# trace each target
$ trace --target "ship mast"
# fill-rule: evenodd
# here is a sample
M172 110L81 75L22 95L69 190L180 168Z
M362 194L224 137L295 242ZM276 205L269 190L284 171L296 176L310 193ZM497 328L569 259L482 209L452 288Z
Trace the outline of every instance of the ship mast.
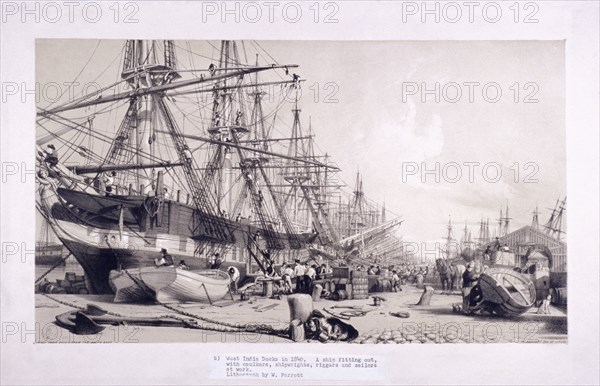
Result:
M114 140L104 160L102 165L112 165L128 163L132 160L129 154L133 152L137 165L145 165L148 161L148 156L153 157L156 138L155 129L156 125L157 101L155 94L149 93L138 97L134 96L130 98L129 107L118 129ZM132 40L126 41L121 77L134 92L142 91L154 87L166 85L181 77L176 68L174 46L173 42L169 40L160 41ZM136 189L140 188L140 194L145 194L144 190L153 183L154 178L145 171L134 174ZM128 173L121 173L119 180L122 187L129 183ZM162 47L164 54L160 61L158 47Z
M533 213L533 217L531 226L534 230L539 231L539 221L538 216L539 214L538 207L536 204L536 207L534 211L531 213Z
M550 217L548 221L544 226L546 234L556 238L556 239L561 240L562 236L565 232L563 230L563 218L566 212L566 196L562 201L558 198L554 208L551 213Z
M451 216L449 216L449 219L447 227L447 234L445 238L444 239L446 242L446 259L450 259L450 250L453 243L455 239L453 233L453 228L451 220Z

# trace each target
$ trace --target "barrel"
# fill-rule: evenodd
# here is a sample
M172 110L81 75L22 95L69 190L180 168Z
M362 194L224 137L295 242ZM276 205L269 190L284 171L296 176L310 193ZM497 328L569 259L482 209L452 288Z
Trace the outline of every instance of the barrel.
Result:
M66 272L65 275L65 280L70 281L72 282L77 281L76 278L76 274L73 272Z
M335 292L334 292L332 296L332 298L335 302L336 301L346 300L348 297L347 291L343 290L339 290Z
M321 295L323 288L320 284L316 284L313 289L312 294L312 298L313 302L317 302L320 301Z
M553 288L552 291L551 296L552 296L551 300L552 304L559 306L567 306L567 290L566 286L561 288Z
M329 293L330 291L330 293L335 291L335 282L332 280L328 280L326 283L327 287L326 288Z
M273 281L272 279L268 279L263 281L263 291L262 295L268 298L271 298L273 295Z
M68 280L63 280L57 279L57 282L59 286L66 289L67 288L71 288L72 286L71 282Z

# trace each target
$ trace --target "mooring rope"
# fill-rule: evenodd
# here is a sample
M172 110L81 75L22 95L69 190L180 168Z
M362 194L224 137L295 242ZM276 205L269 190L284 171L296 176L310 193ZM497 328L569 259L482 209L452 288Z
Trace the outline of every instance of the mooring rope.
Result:
M236 329L236 331L243 331L248 332L274 335L289 338L288 332L289 332L288 328L280 329L275 328L267 324L255 324L251 323L241 324L230 323L221 321L217 321L204 317L180 310L157 300L156 303L172 311L185 316L221 326Z
M197 320L216 325L212 326L193 322L188 319L183 318L176 315L166 314L156 316L157 319L164 318L169 318L181 321L189 328L194 329L211 331L229 333L238 333L243 332L265 334L288 338L288 329L276 329L270 326L263 324L252 325L252 324L237 325L229 323L216 321L208 318L203 317L179 310L168 305L157 301L156 303L176 313ZM85 312L88 308L73 303L58 299L47 294L42 294L47 298L60 304ZM107 315L123 318L131 318L131 316L124 315L119 313L105 310Z

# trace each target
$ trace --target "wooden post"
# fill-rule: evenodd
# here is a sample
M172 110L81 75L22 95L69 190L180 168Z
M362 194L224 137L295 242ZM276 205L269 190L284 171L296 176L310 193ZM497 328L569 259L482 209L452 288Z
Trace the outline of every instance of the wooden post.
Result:
M144 195L145 189L144 184L140 184L140 195Z
M189 203L190 196L189 193L187 193L186 200L186 204L190 204Z
M305 340L305 334L303 322L299 319L295 319L290 322L290 338L295 342L301 342Z
M128 195L131 195L129 196L133 195L133 184L129 184L128 189Z
M312 294L312 298L313 302L317 302L320 301L321 295L323 288L323 286L319 284L316 284L313 289Z
M429 306L431 298L434 292L434 288L430 286L425 286L424 291L419 301L416 305L425 306Z
M177 190L177 194L176 198L178 203L182 201L180 201L181 199L181 190Z
M233 293L231 288L231 284L232 283L228 284L228 292L230 296L232 301L235 301Z
M205 291L207 297L209 301L209 304L212 305L212 301L208 292L204 283L203 282L202 286Z

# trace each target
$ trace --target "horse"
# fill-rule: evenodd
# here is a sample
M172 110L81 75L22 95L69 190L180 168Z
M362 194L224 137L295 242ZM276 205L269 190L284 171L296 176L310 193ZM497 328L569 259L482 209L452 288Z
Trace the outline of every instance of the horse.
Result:
M457 289L463 288L462 287L462 285L463 275L466 269L466 266L462 264L458 263L452 263L450 264L451 268L451 291L453 291L456 285Z
M440 258L435 260L436 266L436 270L439 274L440 280L442 287L442 293L443 293L450 288L450 277L451 279L450 271L450 267L446 260Z
M449 290L451 294L455 290L453 289L462 287L462 275L466 269L465 265L461 264L457 264L445 259L436 259L436 269L440 277L440 281L442 285L442 292Z

